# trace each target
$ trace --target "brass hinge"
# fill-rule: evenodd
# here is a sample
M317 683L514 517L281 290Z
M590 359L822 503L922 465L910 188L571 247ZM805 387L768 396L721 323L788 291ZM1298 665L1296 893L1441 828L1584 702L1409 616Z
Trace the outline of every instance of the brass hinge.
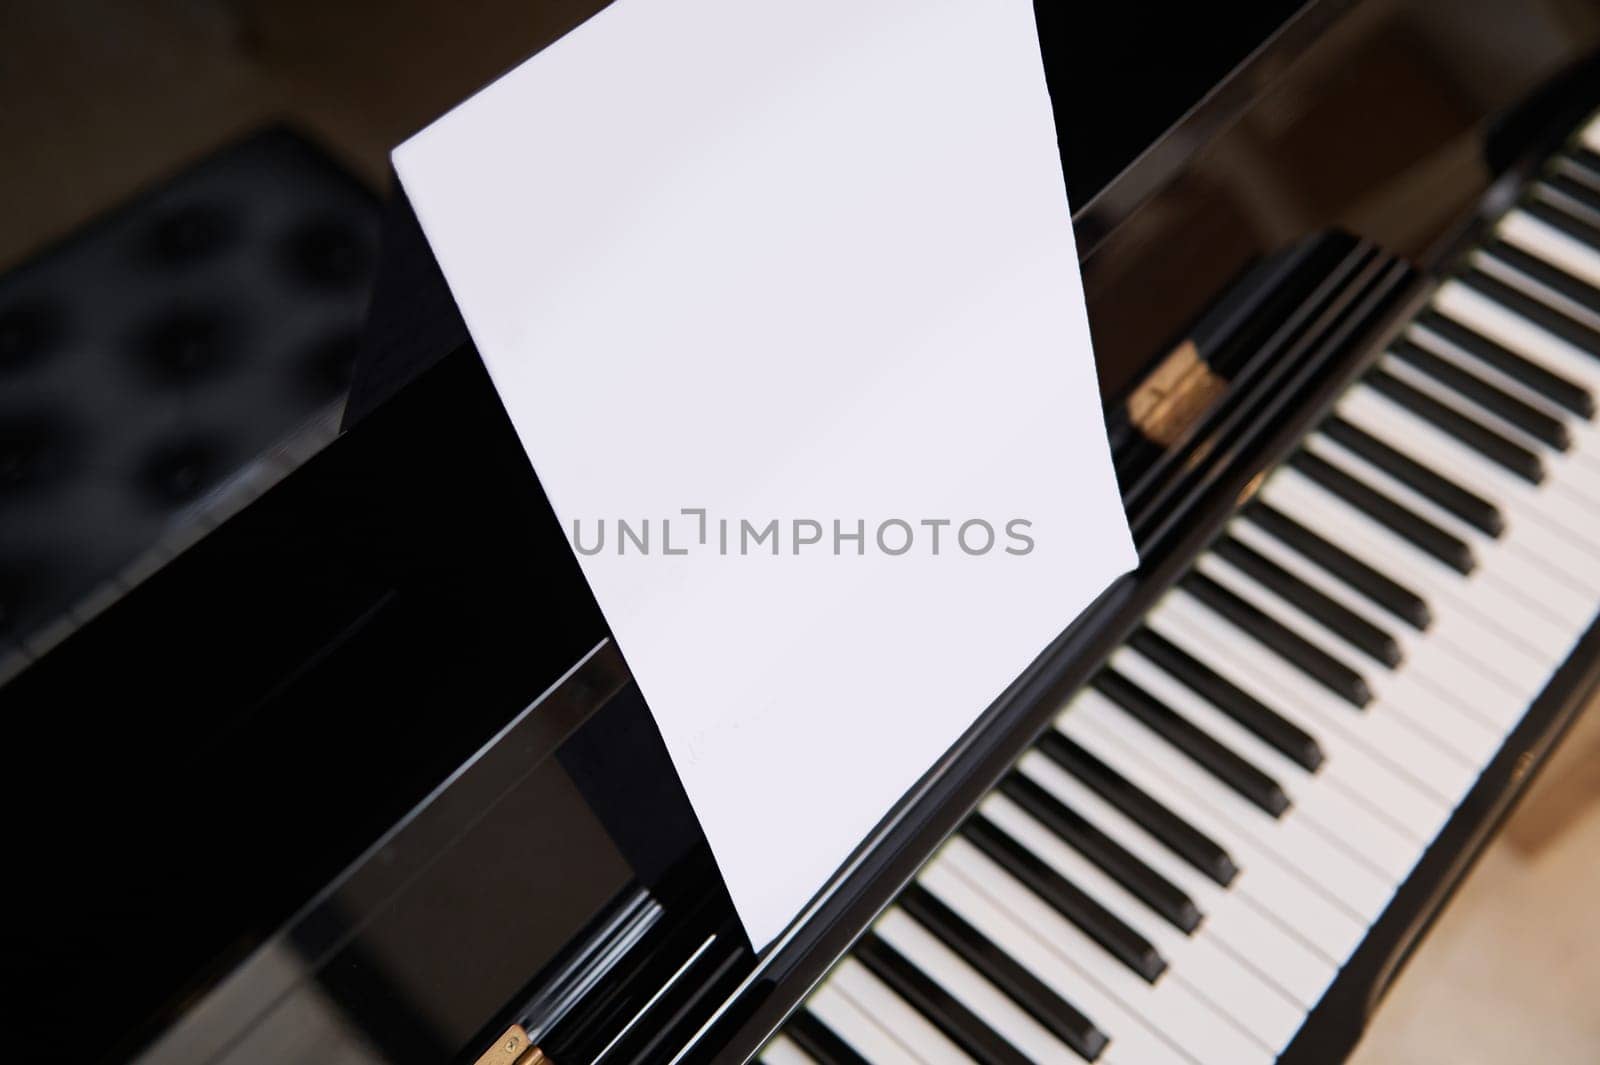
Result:
M499 1037L495 1043L476 1060L475 1065L553 1065L538 1047L532 1045L526 1030L520 1024L513 1024Z

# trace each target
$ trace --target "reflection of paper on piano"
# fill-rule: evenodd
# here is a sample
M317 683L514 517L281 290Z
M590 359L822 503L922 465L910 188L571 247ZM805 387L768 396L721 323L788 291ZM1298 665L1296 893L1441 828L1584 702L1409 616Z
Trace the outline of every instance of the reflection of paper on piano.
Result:
M1109 463L1077 265L1031 7L1026 0L818 0L805 4L623 0L401 146L394 162L495 384L569 538L578 532L581 564L657 719L752 941L770 942L897 799L1070 620L1135 560Z

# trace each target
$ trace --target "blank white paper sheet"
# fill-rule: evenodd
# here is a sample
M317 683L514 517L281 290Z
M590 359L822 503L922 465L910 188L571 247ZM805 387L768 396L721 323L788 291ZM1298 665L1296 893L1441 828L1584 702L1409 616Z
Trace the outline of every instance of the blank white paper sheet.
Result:
M497 390L656 720L753 944L761 949L789 924L882 817L1065 626L1136 560L1110 463L1056 138L1030 0L621 0L399 146L393 162Z

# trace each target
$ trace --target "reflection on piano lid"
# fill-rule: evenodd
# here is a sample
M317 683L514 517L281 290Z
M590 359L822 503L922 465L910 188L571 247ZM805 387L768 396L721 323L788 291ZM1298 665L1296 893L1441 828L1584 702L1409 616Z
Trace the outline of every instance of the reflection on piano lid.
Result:
M1489 10L1471 24L1382 3L1315 5L1153 153L1079 211L1085 272L1117 467L1143 564L1062 635L874 832L795 926L759 957L749 952L660 741L470 347L457 350L239 515L5 686L8 809L38 811L10 832L23 900L5 947L39 993L9 1038L28 1060L475 1062L1061 1060L1214 1062L1337 1057L1595 678L1600 638L1587 629L1600 589L1591 513L1600 503L1592 418L1600 382L1600 169L1593 145L1547 134L1586 83L1498 128L1526 131L1515 164L1486 198L1480 124L1593 41L1575 32L1530 48L1516 74L1446 95L1410 69L1449 81L1444 57L1520 32L1526 10ZM1387 93L1384 135L1327 156L1328 136L1374 116L1372 85Z

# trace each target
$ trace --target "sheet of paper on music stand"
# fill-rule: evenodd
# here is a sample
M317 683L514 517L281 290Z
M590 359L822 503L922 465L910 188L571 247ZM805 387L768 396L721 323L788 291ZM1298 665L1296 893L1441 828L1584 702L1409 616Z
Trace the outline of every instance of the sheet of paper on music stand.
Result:
M400 146L393 161L490 375L655 718L752 941L760 948L789 924L882 817L1067 624L1135 560L1109 458L1052 117L1030 0L621 0Z

